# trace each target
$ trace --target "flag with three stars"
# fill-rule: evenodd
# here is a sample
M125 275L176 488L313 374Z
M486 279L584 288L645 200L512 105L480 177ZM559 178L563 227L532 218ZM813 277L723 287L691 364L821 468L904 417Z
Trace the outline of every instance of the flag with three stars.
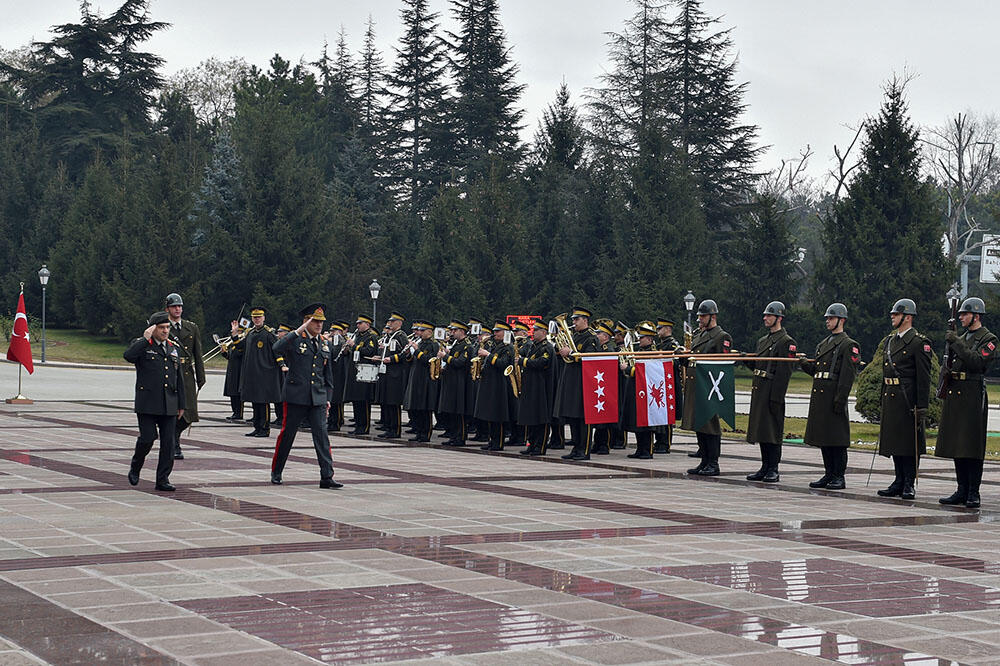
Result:
M619 419L618 382L619 372L618 357L587 357L582 362L584 415L586 424L616 423Z

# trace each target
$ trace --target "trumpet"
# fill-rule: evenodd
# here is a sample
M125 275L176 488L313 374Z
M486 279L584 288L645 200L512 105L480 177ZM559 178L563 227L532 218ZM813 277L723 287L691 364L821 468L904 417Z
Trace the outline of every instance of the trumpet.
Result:
M562 313L554 318L557 325L557 329L554 344L557 351L563 347L567 347L571 350L571 356L561 357L565 363L570 363L574 362L572 354L579 352L574 342L572 332L567 322L567 313Z

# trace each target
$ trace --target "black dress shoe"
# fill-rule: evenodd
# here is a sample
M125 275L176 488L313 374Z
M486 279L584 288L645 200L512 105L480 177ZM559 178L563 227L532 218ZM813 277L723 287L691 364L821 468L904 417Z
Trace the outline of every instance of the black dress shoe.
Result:
M256 437L260 431L255 429L254 431L245 434L244 436L249 437Z
M233 415L226 417L225 421L230 423L237 422L242 422L244 416L240 415L233 414Z
M561 450L566 448L564 444L557 441L556 442L550 443L547 447L547 449L556 450Z
M320 488L327 489L338 489L343 487L343 484L331 479L327 480L321 480L319 486Z
M910 484L905 484L900 494L901 499L906 500L915 500L915 489L911 482Z
M831 490L842 490L846 488L846 483L844 477L838 476L832 478L826 486L826 489Z
M629 458L643 460L653 459L653 455L646 453L640 453L636 452L627 456Z
M561 458L565 460L572 460L576 459L577 455L575 451L571 451L570 453L562 455Z
M697 466L698 467L688 469L686 473L692 475L696 475L700 474L700 473L704 466L705 465L701 464Z
M826 488L832 479L833 477L825 474L825 475L816 481L812 482L808 484L810 488Z
M265 430L257 433L253 435L254 437L265 438L269 437L271 435L270 434L269 430Z
M761 481L765 483L776 483L780 481L780 476L776 470L768 470L765 474Z
M966 501L964 505L968 508L980 508L981 504L981 498L979 492L970 492Z
M761 481L764 479L766 472L763 467L756 472L745 476L747 481Z
M363 432L365 431L354 429L356 430L351 430L349 434L354 435L366 435L370 433Z
M720 469L717 464L710 463L697 470L694 474L701 476L716 476L720 475Z
M961 505L966 503L968 495L968 490L964 488L960 488L950 496L941 498L938 500L941 505Z
M668 446L654 446L653 453L667 454L671 452Z
M166 483L157 483L154 488L158 491L172 492L175 491L175 486L174 486L168 482Z
M689 452L687 455L688 457L697 458L701 457L701 454L697 451L693 451L695 452Z
M391 434L387 432L377 435L377 438L382 439L396 439L397 437L393 434Z
M589 461L591 458L589 454L578 454L569 459L576 461Z
M281 485L282 483L282 479L280 475L272 473L270 477L270 483L274 485Z
M138 484L139 480L139 472L130 470L128 474L128 480L130 485L134 486Z
M173 454L173 459L177 460L181 460L185 459L183 454L180 450L176 450Z
M539 455L541 451L537 451L529 447L530 448L525 448L519 451L519 455L528 456Z
M883 497L899 497L902 493L904 483L898 479L893 482L887 488L878 490L876 495Z

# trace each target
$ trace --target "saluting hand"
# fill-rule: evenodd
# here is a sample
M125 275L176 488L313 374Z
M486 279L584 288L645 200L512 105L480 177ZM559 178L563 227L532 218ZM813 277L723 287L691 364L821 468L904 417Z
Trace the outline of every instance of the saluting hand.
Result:
M152 338L152 334L156 327L155 325L150 325L143 333L143 337L148 341Z
M238 335L238 330L239 326L237 321L233 320L232 322L231 320L231 335L234 336Z

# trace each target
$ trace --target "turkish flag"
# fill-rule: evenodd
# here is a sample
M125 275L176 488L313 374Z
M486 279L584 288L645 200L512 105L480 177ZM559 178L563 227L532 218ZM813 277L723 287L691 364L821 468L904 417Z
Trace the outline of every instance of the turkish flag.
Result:
M676 417L676 385L673 362L669 360L638 361L635 368L636 426L653 426L674 424Z
M22 290L19 299L10 344L7 353L7 360L18 362L26 368L29 374L33 373L33 362L30 345L27 318Z
M584 359L582 363L583 383L583 395L585 422L591 424L616 423L619 418L618 387L619 364L618 357L589 357Z

